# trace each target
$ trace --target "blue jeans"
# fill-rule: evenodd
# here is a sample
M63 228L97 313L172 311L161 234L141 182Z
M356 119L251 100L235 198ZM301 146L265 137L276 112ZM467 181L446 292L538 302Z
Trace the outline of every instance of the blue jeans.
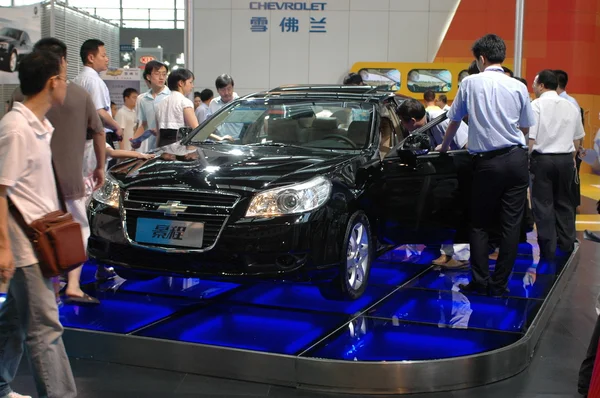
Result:
M68 398L77 397L76 388L69 361L62 340L63 328L59 320L58 310L52 280L43 277L38 264L17 269L10 283L5 303L0 308L0 397L4 397L12 391L9 384L15 378L24 350L29 359L39 398Z

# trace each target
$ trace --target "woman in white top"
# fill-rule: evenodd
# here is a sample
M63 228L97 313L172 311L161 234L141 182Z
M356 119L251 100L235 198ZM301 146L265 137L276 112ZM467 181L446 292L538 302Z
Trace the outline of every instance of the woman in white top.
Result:
M195 114L193 102L187 96L194 90L194 74L188 69L181 68L172 71L168 77L167 81L167 85L171 92L169 97L160 102L156 107L157 135L157 147L168 145L176 142L178 129L186 126L194 130L199 124ZM225 138L212 134L210 138L220 142Z

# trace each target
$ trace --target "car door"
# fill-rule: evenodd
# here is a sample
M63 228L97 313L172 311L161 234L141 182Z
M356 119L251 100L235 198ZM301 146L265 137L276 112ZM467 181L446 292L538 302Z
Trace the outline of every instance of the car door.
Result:
M468 242L470 192L472 162L471 155L465 150L451 151L444 153L420 149L403 149L403 142L382 161L381 172L372 192L378 211L378 232L381 240L390 244Z

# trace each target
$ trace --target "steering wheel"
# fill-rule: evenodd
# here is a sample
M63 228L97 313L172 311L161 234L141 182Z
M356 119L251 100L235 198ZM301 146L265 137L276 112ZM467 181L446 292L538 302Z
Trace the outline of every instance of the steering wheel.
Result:
M336 134L330 134L321 138L321 140L324 140L330 138L339 139L337 140L343 141L349 144L354 149L358 148L357 147L355 143L350 139L348 137Z

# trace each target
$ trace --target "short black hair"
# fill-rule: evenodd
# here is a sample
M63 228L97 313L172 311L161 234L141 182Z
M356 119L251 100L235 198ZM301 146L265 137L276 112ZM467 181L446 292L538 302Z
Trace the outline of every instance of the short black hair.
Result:
M143 75L144 80L149 81L148 76L152 74L153 71L158 71L162 68L164 67L165 68L167 73L169 72L168 66L160 61L153 60L148 62L145 66L144 70Z
M230 75L226 74L221 74L223 75L218 76L215 82L216 89L220 89L224 88L230 84L234 87L234 81L232 77Z
M201 101L204 102L214 97L214 95L213 91L207 88L207 89L202 90L202 91L200 94Z
M526 79L522 77L513 76L514 79L518 80L523 83L526 87L528 87L528 83Z
M430 102L435 100L435 94L432 90L428 90L424 92L423 97L426 102Z
M126 88L123 92L122 94L123 98L124 99L129 97L133 94L139 92L134 88Z
M478 66L476 61L472 61L467 70L469 75L472 75L480 73Z
M514 73L510 68L503 66L502 66L504 73L508 73L510 77L514 77Z
M59 56L52 52L43 50L39 50L26 55L19 63L18 75L20 83L20 87L24 96L31 96L37 94L43 91L49 79L60 74L62 61Z
M415 99L411 98L406 100L399 106L397 110L397 114L402 120L407 122L414 118L416 120L420 120L424 117L426 113L425 108L422 103Z
M190 70L183 68L178 68L170 73L167 80L167 85L170 90L174 91L178 91L178 83L181 81L185 82L189 79L194 79L194 75Z
M55 54L61 58L67 58L67 48L66 44L62 41L56 38L52 37L43 38L35 43L33 49L35 51L47 51L51 52Z
M554 72L558 79L558 87L564 90L566 87L568 83L568 73L563 70L555 70L552 72Z
M361 85L364 83L362 78L360 74L355 73L351 72L344 78L343 83L345 85Z
M194 98L198 97L199 98L201 97L201 93L197 91L195 91L194 94Z
M103 42L97 39L87 39L82 45L80 51L80 55L83 65L87 65L88 60L88 56L91 54L95 55L99 52L99 47L104 46Z
M447 104L447 96L444 94L442 94L438 96L438 100L444 103L445 104Z
M551 90L556 90L558 86L558 80L557 76L554 71L549 69L545 69L538 73L537 80L537 84L543 84L546 89Z
M501 63L505 60L506 54L506 46L504 40L495 34L489 34L480 38L473 44L472 51L477 60L481 56L487 59L489 63L496 64Z

